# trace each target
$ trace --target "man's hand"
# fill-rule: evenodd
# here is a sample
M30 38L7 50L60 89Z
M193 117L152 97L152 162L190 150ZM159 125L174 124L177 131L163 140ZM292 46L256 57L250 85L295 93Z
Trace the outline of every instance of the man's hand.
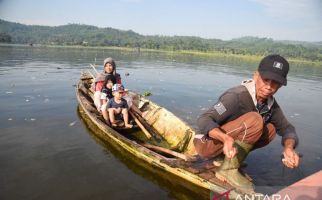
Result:
M234 139L230 136L224 133L218 128L213 128L208 134L210 137L218 140L222 142L223 144L223 152L227 158L231 159L232 158L237 154L237 149L233 146L234 142Z
M290 168L293 168L298 167L299 163L299 156L295 151L294 149L284 149L283 156L284 154L284 158L282 160L283 164L286 166Z
M227 157L227 158L231 159L232 158L237 154L237 150L233 145L234 143L234 139L228 135L227 134L223 142L223 152Z
M286 139L284 145L284 150L283 154L284 158L282 160L283 164L288 167L291 168L293 168L298 167L300 159L298 153L294 150L294 146L295 142L293 139Z

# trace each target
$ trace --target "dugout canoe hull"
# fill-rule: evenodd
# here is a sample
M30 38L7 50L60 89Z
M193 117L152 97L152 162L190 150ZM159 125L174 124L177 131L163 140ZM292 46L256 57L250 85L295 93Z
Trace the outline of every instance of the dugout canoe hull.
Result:
M188 182L202 188L204 188L217 194L221 194L229 191L229 198L235 198L239 195L246 195L226 183L220 181L215 176L216 167L212 164L213 160L206 160L193 162L166 156L156 151L154 151L148 148L136 141L127 137L120 132L107 125L95 107L93 103L90 87L93 78L83 73L76 87L76 94L80 109L86 116L97 128L101 130L99 137L108 142L118 146L132 155L150 165L172 174L183 179ZM130 93L133 99L133 104L139 108L145 114L143 118L144 123L149 125L151 129L164 139L169 144L168 147L170 150L179 152L190 157L196 155L192 140L196 132L188 125L169 111L166 109L135 93Z

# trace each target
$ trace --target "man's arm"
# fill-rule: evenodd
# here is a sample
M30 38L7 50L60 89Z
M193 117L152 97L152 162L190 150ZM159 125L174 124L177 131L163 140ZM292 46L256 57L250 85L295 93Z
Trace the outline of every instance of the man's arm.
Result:
M295 150L295 149L298 144L298 137L295 130L294 126L290 123L289 123L278 104L275 101L276 105L276 107L274 110L273 114L272 121L271 121L275 127L278 134L282 136L282 144L284 148L283 153L284 158L282 160L283 164L288 167L290 168L294 168L298 166L299 164L299 157Z
M224 133L218 128L215 128L208 132L209 137L213 138L222 142L223 144L223 152L227 157L228 158L233 158L237 153L237 149L233 146L234 142L234 139L230 136Z
M232 93L224 93L220 98L216 104L215 104L207 111L200 116L197 123L200 131L202 134L207 135L212 138L222 142L224 146L223 149L224 154L229 158L232 158L237 153L235 148L233 147L234 139L230 136L224 133L220 130L219 126L228 120L234 113L238 112L238 99L236 94Z

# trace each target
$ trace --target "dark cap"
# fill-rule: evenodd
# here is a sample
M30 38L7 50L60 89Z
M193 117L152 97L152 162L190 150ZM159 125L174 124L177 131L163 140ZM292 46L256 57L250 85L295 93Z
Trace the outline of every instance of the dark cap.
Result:
M262 59L259 65L258 70L259 73L262 78L265 79L273 80L281 84L286 86L287 84L287 76L289 69L289 64L287 60L281 56L279 55L268 55Z

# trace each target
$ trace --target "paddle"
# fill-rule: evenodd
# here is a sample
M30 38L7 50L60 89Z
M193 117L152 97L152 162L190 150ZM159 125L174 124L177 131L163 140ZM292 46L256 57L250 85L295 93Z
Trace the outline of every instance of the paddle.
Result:
M136 108L137 109L132 109L131 111L132 113L138 120L143 127L148 131L150 135L152 135L155 140L159 143L161 142L162 138L160 135L155 133L152 127L150 127L150 126L145 120L142 116L141 113L139 113L136 111L140 109L138 108L134 105L131 106ZM150 130L147 130L148 129Z
M142 124L135 115L135 113L134 115L130 109L129 112L129 113L132 117L136 123L140 128L147 138L150 139L152 136L151 135Z

